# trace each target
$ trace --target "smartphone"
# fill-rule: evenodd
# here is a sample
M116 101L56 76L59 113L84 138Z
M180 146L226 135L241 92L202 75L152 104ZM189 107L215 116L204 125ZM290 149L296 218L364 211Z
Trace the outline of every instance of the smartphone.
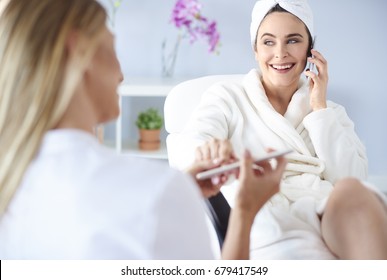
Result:
M209 179L210 178L214 176L222 174L228 171L230 171L236 169L240 167L240 163L241 162L237 161L230 164L228 164L215 168L201 172L196 175L196 179L201 180ZM271 152L253 161L256 163L279 157L290 153L294 151L291 149L287 149L287 150Z
M311 46L310 50L308 52L307 57L313 57L313 55L312 55L311 51L314 47L316 42L316 36L314 36ZM314 64L308 61L306 69L309 69L309 71L313 71L314 69ZM310 77L308 77L308 82L310 79Z

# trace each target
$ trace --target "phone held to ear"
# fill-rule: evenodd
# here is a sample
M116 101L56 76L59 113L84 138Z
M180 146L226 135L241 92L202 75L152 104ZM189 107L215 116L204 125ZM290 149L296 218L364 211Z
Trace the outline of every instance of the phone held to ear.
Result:
M316 41L316 36L314 36L311 46L311 48L308 52L308 57L313 57L312 52L311 54L311 50L314 48ZM307 69L309 69L309 71L313 71L314 69L314 64L308 61L307 65ZM308 81L310 81L310 77L308 77Z
M219 175L232 170L238 169L240 166L240 161L238 161L230 164L228 164L215 168L201 172L196 175L196 179L201 180L203 180L208 179L217 175ZM294 150L290 149L287 149L287 150L271 152L255 160L254 161L253 168L255 169L262 170L264 169L255 163L257 163L282 156L292 152Z

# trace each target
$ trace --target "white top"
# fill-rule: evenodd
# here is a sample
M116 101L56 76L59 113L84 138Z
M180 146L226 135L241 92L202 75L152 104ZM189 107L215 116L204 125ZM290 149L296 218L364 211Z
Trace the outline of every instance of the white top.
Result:
M166 163L118 155L113 151L99 144L93 136L81 131L73 130L56 130L47 133L38 154L25 174L24 179L9 207L0 222L0 259L209 259L213 258L203 204L198 188L189 176L169 168Z

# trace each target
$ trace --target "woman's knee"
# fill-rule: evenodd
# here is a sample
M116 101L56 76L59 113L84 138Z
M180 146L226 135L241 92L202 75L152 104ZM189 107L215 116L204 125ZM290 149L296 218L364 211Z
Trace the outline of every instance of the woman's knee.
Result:
M336 188L347 190L347 188L351 188L350 189L359 187L364 188L364 186L359 179L351 177L347 177L337 181L334 186Z
M386 245L385 238L387 230L387 216L378 197L358 180L353 178L347 178L337 182L327 202L321 223L321 229L323 238L332 252L340 258L385 258L385 252ZM384 253L380 254L380 250Z
M340 180L336 183L332 192L328 200L327 206L327 210L333 211L336 215L342 212L347 213L351 210L352 214L359 211L363 211L366 206L370 201L370 192L358 179L354 178L346 178Z

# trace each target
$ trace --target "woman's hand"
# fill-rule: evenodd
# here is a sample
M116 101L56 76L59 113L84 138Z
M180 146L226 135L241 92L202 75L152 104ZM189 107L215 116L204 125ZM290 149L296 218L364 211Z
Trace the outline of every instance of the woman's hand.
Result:
M259 166L262 167L262 170L258 170L253 167L254 160L251 156L250 152L246 151L241 163L239 175L240 188L236 198L236 207L241 211L245 213L249 218L253 219L262 206L275 194L279 191L281 179L287 163L286 159L283 157L276 157L277 163L274 169L268 161L259 162Z
M201 146L197 147L195 152L195 156L196 160L209 160L207 159L217 160L222 163L235 161L235 157L232 146L229 140L225 139L227 140L212 139Z
M308 61L314 64L317 68L318 74L311 71L309 69L305 71L305 75L310 78L310 85L309 83L310 91L310 104L313 110L314 111L322 109L327 108L327 97L328 71L327 60L326 62L325 58L317 51L313 49L312 50L313 57L308 57Z
M220 165L231 163L237 160L234 154L231 142L227 140L212 139L201 146L197 147L195 154L196 161L210 160ZM211 180L214 185L223 185L228 179L231 174L236 173L236 171L230 171L232 172L222 174L222 175L212 177Z
M256 214L261 208L272 196L278 192L282 175L286 165L286 160L282 157L277 157L277 166L273 169L268 161L259 162L259 171L252 167L254 162L251 156L250 152L246 151L244 156L241 160L240 170L239 175L240 187L237 194L235 204L230 215L228 228L226 238L222 250L222 259L249 259L250 238L251 230Z
M219 162L208 159L206 160L196 160L194 163L186 172L192 175L198 185L199 186L202 193L203 197L208 198L212 197L219 193L221 186L225 183L222 181L216 181L211 178L212 179L198 180L196 179L196 175L199 173L219 166Z
M224 174L217 176L204 180L196 180L196 175L200 172L208 170L213 168L218 167L223 164L232 162L236 160L233 151L231 143L227 140L212 139L196 149L195 156L195 163L186 171L194 177L201 190L204 197L208 198L215 195L219 192L221 187L228 179L229 174Z

